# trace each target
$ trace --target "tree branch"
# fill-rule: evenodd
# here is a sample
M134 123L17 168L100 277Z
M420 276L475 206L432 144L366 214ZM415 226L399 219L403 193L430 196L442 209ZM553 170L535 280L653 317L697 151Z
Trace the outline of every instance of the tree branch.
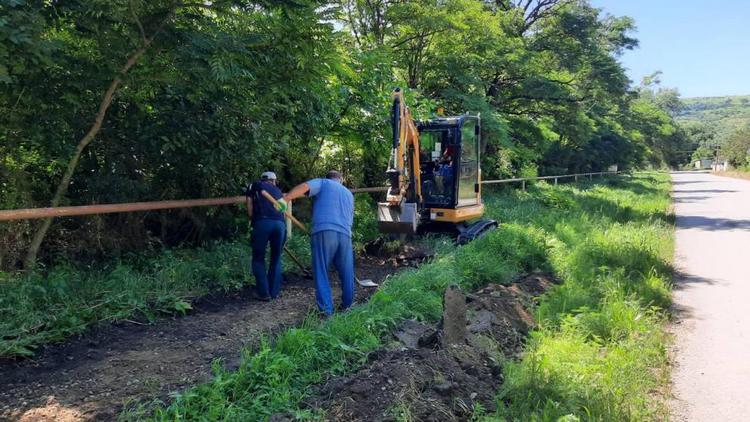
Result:
M141 37L143 43L146 44L147 40L146 34L143 26L135 11L133 0L129 0L129 8L134 21L138 27Z
M58 206L67 192L81 156L83 152L99 133L108 110L118 89L122 84L124 78L128 72L141 58L177 10L177 4L175 4L156 29L150 38L145 38L142 46L134 51L120 70L110 83L101 100L92 125L83 137L79 141L53 196L49 206L53 207ZM24 267L28 270L34 266L42 243L52 223L52 218L43 219L42 224L34 235L24 262Z

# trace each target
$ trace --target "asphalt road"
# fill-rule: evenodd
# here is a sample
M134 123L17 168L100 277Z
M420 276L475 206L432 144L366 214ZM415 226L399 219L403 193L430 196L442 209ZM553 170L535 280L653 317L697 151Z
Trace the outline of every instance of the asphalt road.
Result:
M673 297L677 319L671 330L675 334L673 381L671 407L673 421L750 421L750 181L721 177L703 173L680 172L672 174L677 229L675 263L678 272Z

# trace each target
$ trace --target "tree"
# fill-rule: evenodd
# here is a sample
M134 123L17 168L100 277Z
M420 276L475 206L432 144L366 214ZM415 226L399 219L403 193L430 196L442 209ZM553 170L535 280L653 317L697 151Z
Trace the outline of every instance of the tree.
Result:
M735 131L730 135L725 144L721 147L720 156L728 161L732 166L739 167L744 167L750 165L750 160L748 159L750 156L750 128L745 127Z

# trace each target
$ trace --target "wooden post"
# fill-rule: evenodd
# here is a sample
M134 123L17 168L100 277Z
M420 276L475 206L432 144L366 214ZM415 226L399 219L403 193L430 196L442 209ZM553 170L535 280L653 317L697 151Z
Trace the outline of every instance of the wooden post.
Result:
M292 224L291 219L285 216L285 221L287 233L287 239L291 239L293 231L292 228ZM288 209L290 215L292 215L292 202L294 201L288 201L287 204L287 211Z
M526 181L524 180L522 180L522 190L525 191L526 189Z
M558 184L558 178L554 178L554 185L557 186Z

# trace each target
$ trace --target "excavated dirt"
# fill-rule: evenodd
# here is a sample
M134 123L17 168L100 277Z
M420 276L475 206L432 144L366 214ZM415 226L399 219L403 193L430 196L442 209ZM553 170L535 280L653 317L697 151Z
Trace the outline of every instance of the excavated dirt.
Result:
M51 421L114 420L123 406L129 402L158 397L167 398L168 394L211 379L211 362L218 358L230 369L239 366L241 348L256 345L262 335L270 335L291 326L299 325L314 308L314 288L311 280L288 274L281 298L269 303L254 300L250 289L231 295L214 295L200 299L193 304L194 310L186 317L161 320L153 325L134 322L99 325L82 336L66 343L47 347L32 360L0 360L0 420ZM413 253L402 249L403 260L368 257L358 259L356 270L359 276L379 283L400 267L418 265L426 255L420 251ZM365 301L377 289L357 287L357 302ZM334 301L339 297L337 282L333 277Z
M503 381L501 367L505 360L519 357L526 335L535 322L530 312L534 299L553 284L552 279L542 274L533 274L522 278L509 285L491 285L467 296L466 330L468 334L464 343L440 347L441 330L439 325L429 325L415 321L405 321L394 334L394 343L387 348L372 354L367 365L352 375L333 379L318 388L306 404L313 411L324 411L328 421L384 421L407 420L434 421L461 421L469 419L478 404L487 411L495 410L494 395ZM287 419L282 415L277 415L278 420Z

